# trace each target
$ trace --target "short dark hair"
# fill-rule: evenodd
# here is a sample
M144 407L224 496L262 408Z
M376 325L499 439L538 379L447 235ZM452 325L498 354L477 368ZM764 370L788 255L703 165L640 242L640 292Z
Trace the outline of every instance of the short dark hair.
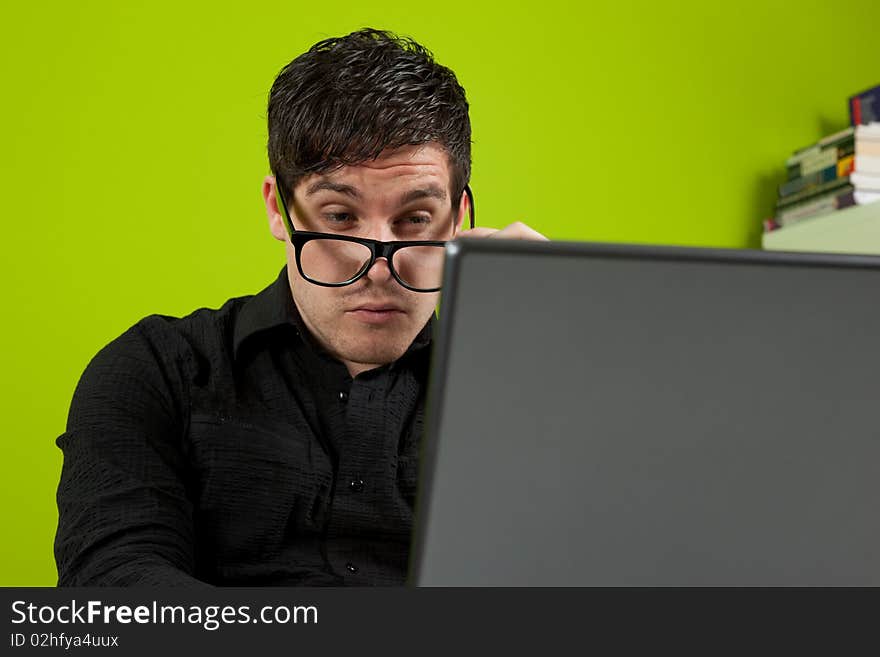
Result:
M447 151L451 173L451 190L454 206L469 181L471 162L471 131L465 92L451 70L435 62L431 52L412 39L381 30L364 28L346 36L322 40L284 67L273 83L268 102L268 153L270 166L283 190L289 194L302 178L312 173L324 173L344 165L355 165L377 157L384 149L437 142Z

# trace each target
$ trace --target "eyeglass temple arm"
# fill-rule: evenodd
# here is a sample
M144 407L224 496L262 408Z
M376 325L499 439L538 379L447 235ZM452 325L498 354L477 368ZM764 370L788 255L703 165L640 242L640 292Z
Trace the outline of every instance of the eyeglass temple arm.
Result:
M468 205L469 211L470 228L473 229L475 226L475 217L474 196L469 184L466 184L464 188L464 193L467 195L469 203Z
M278 204L277 204L280 210L286 226L289 236L292 236L296 231L294 227L285 201L283 197L283 193L281 189L284 186L277 174L275 176L275 193Z

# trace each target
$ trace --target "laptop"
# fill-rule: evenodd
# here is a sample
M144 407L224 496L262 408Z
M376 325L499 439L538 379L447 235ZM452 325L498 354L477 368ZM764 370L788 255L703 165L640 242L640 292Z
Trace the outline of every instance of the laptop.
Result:
M415 586L880 586L880 257L607 244L464 239L449 243L439 327L432 364L409 583Z

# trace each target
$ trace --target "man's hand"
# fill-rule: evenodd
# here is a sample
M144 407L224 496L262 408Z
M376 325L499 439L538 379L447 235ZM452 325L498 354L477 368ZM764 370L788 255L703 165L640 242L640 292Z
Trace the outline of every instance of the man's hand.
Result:
M521 222L515 222L502 229L496 229L484 227L478 227L460 232L456 237L462 237L466 238L475 237L483 237L525 240L546 241L548 238Z

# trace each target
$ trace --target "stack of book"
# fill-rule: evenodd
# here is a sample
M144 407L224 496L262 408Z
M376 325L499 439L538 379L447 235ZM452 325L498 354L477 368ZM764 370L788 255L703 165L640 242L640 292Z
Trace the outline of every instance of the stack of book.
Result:
M827 215L851 206L869 204L880 200L880 85L850 98L850 115L852 126L822 139L817 143L797 151L786 161L787 179L780 187L775 216L764 223L765 232L779 229L805 220Z

